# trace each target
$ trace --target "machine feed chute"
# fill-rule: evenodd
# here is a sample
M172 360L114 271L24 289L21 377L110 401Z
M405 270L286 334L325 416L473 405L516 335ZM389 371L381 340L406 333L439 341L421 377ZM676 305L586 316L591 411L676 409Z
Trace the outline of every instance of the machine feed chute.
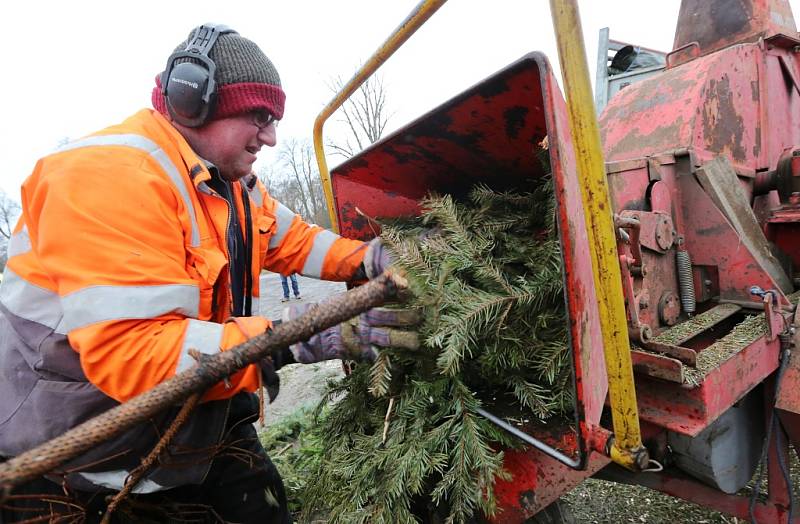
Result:
M540 53L531 53L419 118L332 170L331 179L340 232L347 237L369 239L379 233L377 224L369 218L382 219L416 215L420 212L418 201L431 191L462 197L476 184L483 184L495 190L526 191L534 180L547 174L540 155L549 155L557 202L556 217L562 254L566 308L569 318L569 334L574 360L579 439L550 434L544 440L562 442L557 447L563 454L563 462L580 469L587 467L589 434L598 423L608 389L592 271L584 215L564 100L545 56ZM538 436L536 428L525 428L527 432Z

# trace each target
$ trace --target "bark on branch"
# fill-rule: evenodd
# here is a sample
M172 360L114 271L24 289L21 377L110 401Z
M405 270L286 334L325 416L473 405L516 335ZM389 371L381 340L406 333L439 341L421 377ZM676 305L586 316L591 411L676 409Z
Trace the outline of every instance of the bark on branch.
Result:
M53 470L83 452L149 418L164 409L179 404L195 393L202 392L239 370L266 357L272 351L309 338L314 334L383 304L402 284L401 277L385 274L365 284L315 307L297 319L282 324L231 349L204 359L201 365L185 371L120 405L79 425L62 435L38 446L0 465L0 496L15 486Z

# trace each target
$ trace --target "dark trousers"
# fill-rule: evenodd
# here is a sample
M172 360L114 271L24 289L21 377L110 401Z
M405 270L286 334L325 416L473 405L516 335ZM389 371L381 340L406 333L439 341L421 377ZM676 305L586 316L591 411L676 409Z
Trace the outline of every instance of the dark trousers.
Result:
M235 416L237 409L232 407L231 420L239 420L228 429L223 447L215 457L204 483L200 485L189 485L150 494L128 496L115 512L112 519L113 523L213 523L222 522L243 523L290 524L292 519L289 513L282 479L260 443L250 417L244 419ZM2 502L1 523L10 523L51 515L50 522L77 522L96 523L100 522L112 492L75 492L43 477L12 489L11 496Z
M295 274L291 274L287 279L291 280L292 290L295 296L296 297L300 296L299 285ZM290 297L289 286L286 276L281 275L281 281L283 290L283 294L284 298L288 299Z

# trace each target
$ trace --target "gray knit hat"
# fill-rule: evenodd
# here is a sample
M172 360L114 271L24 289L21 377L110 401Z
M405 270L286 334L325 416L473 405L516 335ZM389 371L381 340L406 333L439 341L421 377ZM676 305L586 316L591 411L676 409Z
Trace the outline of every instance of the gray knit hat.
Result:
M209 120L223 118L248 112L257 109L267 110L277 119L282 119L284 111L285 94L282 89L279 75L273 64L255 43L235 32L221 33L208 54L216 66L214 78L217 86L216 106ZM152 92L152 103L154 108L166 116L168 111L161 87L161 73L156 78L156 85ZM187 39L176 47L174 52L184 51L193 39L195 30L193 30ZM175 60L179 63L191 60L191 58Z

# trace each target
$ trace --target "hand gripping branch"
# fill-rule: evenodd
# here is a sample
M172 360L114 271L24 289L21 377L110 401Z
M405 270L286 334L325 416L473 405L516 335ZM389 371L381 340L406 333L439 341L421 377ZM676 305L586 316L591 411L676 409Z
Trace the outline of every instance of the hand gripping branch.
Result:
M81 453L147 419L162 410L182 403L193 394L202 392L239 370L268 356L272 351L308 339L314 334L358 315L374 307L380 306L406 284L402 277L388 272L365 284L315 307L296 319L282 324L231 349L203 359L202 364L174 376L151 389L110 410L79 425L62 435L40 445L0 465L0 497L14 486L37 477L58 467Z

